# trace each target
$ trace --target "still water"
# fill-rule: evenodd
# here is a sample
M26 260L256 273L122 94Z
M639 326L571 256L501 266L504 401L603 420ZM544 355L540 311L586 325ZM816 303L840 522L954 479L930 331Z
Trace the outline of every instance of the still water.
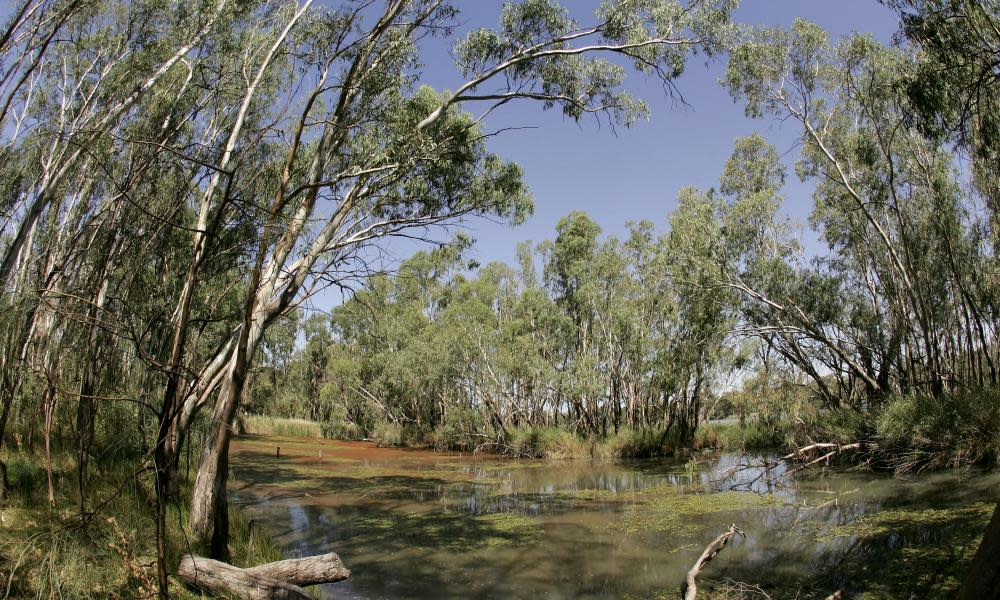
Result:
M292 556L336 551L353 573L350 580L323 587L326 598L676 598L685 574L707 543L735 522L744 532L713 561L700 579L700 589L721 594L738 582L753 584L774 598L821 598L839 589L852 598L948 598L951 594L1000 494L1000 473L947 471L901 479L866 472L839 470L783 479L782 466L760 467L769 457L711 453L688 460L584 460L552 462L378 448L368 443L251 436L233 442L233 497Z

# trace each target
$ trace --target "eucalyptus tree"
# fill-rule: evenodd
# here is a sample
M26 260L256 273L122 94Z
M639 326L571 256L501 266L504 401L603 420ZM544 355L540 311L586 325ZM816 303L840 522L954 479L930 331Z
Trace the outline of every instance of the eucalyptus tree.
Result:
M304 393L308 406L308 418L317 422L321 420L320 405L322 378L326 370L331 345L332 341L328 324L328 317L323 314L315 314L306 319L303 324L305 363L304 363L306 387Z
M995 167L1000 151L1000 108L997 104L998 82L996 67L1000 43L1000 7L994 0L967 0L948 2L936 0L894 0L887 3L898 11L901 17L901 33L921 49L920 62L907 83L906 91L914 110L914 122L922 133L935 141L952 141L969 156L976 189L984 197L991 214L989 237L996 248L1000 190L996 182ZM964 599L997 597L1000 592L1000 570L993 559L1000 547L1000 504L998 504L969 572L957 596ZM996 269L980 269L977 278L986 279L992 287L996 285Z
M555 425L586 435L602 436L623 426L678 430L681 439L689 440L705 412L720 375L731 366L725 346L732 317L712 278L716 270L708 254L689 251L688 244L703 244L707 239L683 210L672 221L671 236L657 237L651 223L632 224L625 243L612 236L599 241L597 225L580 211L561 219L556 240L539 244L547 287L541 287L534 272L534 257L526 246L519 251L520 270L497 262L464 271L459 251L415 254L394 276L375 275L355 297L334 312L335 338L343 353L358 356L352 368L345 358L327 376L348 392L349 404L370 403L377 420L387 420L447 445L467 445L470 438L482 438L475 444L503 449L518 428Z
M1000 203L1000 192L993 173L1000 149L1000 106L996 97L1000 87L995 67L1000 47L1000 5L994 0L883 0L900 14L901 36L919 48L920 54L915 68L907 77L904 89L913 111L911 117L913 123L923 134L936 141L955 143L969 157L976 186L988 202L995 226Z
M133 133L158 117L163 118L166 105L189 102L178 67L192 62L185 58L221 16L222 3L165 17L147 4L137 3L130 10L110 14L87 2L26 1L15 5L0 44L3 48L1 129L3 138L3 235L0 283L4 289L5 321L0 375L2 392L1 435L28 371L53 373L64 322L59 316L62 305L72 304L70 291L79 265L99 266L101 253L108 258L82 294L99 313L108 296L103 280L111 275L123 250L134 242L124 237L108 245L102 242L127 211L102 202L113 195L123 203L131 185L145 175L156 152L143 148L120 162L128 168L114 169L114 177L105 177L106 159L120 149L114 138ZM169 122L159 121L152 140L166 140L177 133ZM88 383L84 390L81 419L88 421L87 394ZM138 117L133 109L142 102L148 105L148 112ZM148 44L159 35L170 43Z
M858 386L863 397L877 399L892 391L922 390L939 395L966 381L994 384L996 379L992 290L975 272L990 265L983 253L983 224L976 218L976 199L960 186L953 157L907 125L912 110L908 99L897 92L915 69L915 58L907 51L882 47L866 36L854 36L833 47L824 32L814 25L798 20L790 31L760 30L733 51L726 83L736 97L745 99L748 114L792 119L801 127L803 150L798 166L799 176L815 182L815 209L810 220L833 254L792 278L783 278L787 289L775 296L760 288L742 290L781 322L772 323L821 349L820 361L842 377L847 390ZM792 350L803 368L818 357Z
M562 392L574 411L577 427L583 432L596 432L598 428L596 417L598 397L604 390L597 376L598 364L595 346L597 331L594 297L601 293L593 268L597 256L600 227L582 211L575 211L559 220L556 228L557 234L547 258L545 276L556 303L572 322L572 331L563 348L562 370L565 375L565 384L561 386Z
M712 260L723 231L716 220L717 204L710 195L703 195L690 188L681 191L678 208L670 214L670 231L665 243L667 277L671 284L674 308L669 323L670 329L669 342L661 351L657 361L659 366L657 378L661 393L672 399L668 407L668 426L676 425L684 442L691 438L700 421L715 372L725 350L727 335L732 326L725 290L716 284L719 270Z

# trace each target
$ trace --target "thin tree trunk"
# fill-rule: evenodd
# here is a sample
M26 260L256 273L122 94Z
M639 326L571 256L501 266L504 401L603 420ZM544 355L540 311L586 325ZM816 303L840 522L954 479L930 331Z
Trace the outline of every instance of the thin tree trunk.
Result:
M96 389L96 366L93 360L89 360L85 370L81 383L77 408L77 454L79 505L81 514L85 512L86 502L85 503L90 450L93 441L96 406L94 396Z
M55 407L56 399L56 393L54 384L49 377L43 401L44 411L44 439L47 481L48 499L50 506L54 508L56 505L54 489L53 474L51 458L51 434L52 418Z

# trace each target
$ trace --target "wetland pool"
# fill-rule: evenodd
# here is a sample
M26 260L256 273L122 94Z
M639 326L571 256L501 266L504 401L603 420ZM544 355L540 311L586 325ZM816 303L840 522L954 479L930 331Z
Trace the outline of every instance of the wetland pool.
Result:
M723 453L701 454L687 461L657 459L545 461L379 448L370 443L276 437L244 437L233 441L231 497L292 556L336 551L353 574L350 580L322 587L325 598L677 598L685 574L709 542L735 522L744 531L707 568L699 579L699 590L720 594L735 581L757 585L773 598L821 598L842 589L846 598L950 598L1000 495L1000 473L952 470L900 479L874 473L837 469L768 486L758 467L736 469L748 457ZM781 466L770 471L771 478L781 477Z

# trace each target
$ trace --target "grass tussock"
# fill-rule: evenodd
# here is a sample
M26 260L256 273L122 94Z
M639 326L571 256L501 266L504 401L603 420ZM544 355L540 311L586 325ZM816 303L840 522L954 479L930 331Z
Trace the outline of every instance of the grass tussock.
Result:
M871 466L900 474L928 469L962 468L978 464L996 464L1000 459L1000 390L966 390L955 394L938 395L916 394L889 396L877 408L865 413L850 408L823 412L795 430L790 437L791 446L801 446L816 440L844 444L862 442L865 446L866 459Z
M1000 390L968 390L952 396L937 397L924 395L911 395L893 398L881 412L875 422L875 437L890 466L899 473L930 468L962 467L975 464L996 463L1000 457Z
M509 452L517 456L537 458L558 459L580 458L590 456L591 452L590 447L585 440L568 430L551 427L534 427L530 428L517 428L509 432L507 443L510 447Z
M406 445L404 442L404 432L402 426L397 423L389 422L380 422L372 433L372 437L379 447L400 447Z
M243 432L252 435L269 435L318 438L325 437L323 424L305 419L275 417L263 415L246 415L243 419Z

